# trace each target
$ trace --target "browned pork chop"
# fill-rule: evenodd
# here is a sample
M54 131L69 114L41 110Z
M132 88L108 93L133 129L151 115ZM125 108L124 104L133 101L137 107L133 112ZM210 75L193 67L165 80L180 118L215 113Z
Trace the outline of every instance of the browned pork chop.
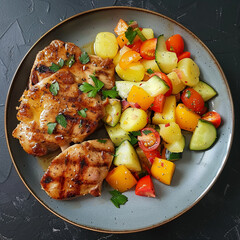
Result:
M34 64L31 71L29 83L29 88L37 83L43 79L53 74L53 73L49 68L53 63L57 64L60 59L66 60L70 58L68 57L74 56L75 62L71 67L65 66L62 68L69 70L74 76L75 81L79 83L86 82L93 84L92 80L89 76L94 74L95 76L105 84L103 88L110 89L115 85L114 72L114 65L111 59L103 59L99 57L94 55L90 55L90 61L86 64L82 64L79 59L81 55L81 51L79 47L72 43L66 42L68 43L58 40L53 40L50 44L37 54Z
M21 121L13 132L13 136L19 139L21 145L27 153L39 156L45 155L48 151L52 151L59 147L63 147L67 145L71 142L77 143L82 141L97 128L99 120L103 118L104 114L104 105L99 95L94 98L89 98L86 93L80 91L76 82L73 74L66 69L62 69L57 72L42 80L23 93L17 115L18 120ZM52 133L48 134L48 123L57 123L56 118L59 114L66 120L67 124L65 127L64 124L58 123ZM59 89L56 96L49 90L52 83L58 83ZM83 109L83 115L81 115L77 112ZM85 111L86 116L83 116Z
M73 145L54 158L41 180L41 186L51 198L62 200L88 194L95 196L101 196L101 185L107 174L113 160L114 146L110 140L104 140L102 143L97 140L91 140L82 143Z

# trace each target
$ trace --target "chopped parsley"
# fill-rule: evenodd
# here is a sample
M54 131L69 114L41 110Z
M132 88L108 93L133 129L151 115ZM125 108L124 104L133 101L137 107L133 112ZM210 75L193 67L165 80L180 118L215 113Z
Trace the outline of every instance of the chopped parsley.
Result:
M49 68L51 70L49 71L56 72L62 68L57 64L53 63L52 64Z
M57 81L56 81L51 84L49 89L52 94L52 95L56 96L58 93L59 89L59 85Z
M104 85L104 83L94 76L92 75L89 76L92 78L92 79L95 85L95 86L92 85L86 82L85 82L81 85L79 87L80 90L85 93L88 93L88 97L95 97L98 91L99 92L101 90Z
M65 61L65 65L69 67L69 68L73 66L72 65L75 63L75 59L74 55L72 55Z
M141 136L141 132L139 131L133 131L130 133L134 136Z
M57 124L57 123L50 122L47 124L48 128L48 134L52 134Z
M110 90L102 90L102 93L105 98L110 97L110 98L114 98L118 97L118 91L116 90L116 86L115 86Z
M110 193L112 196L111 200L114 205L118 208L120 208L120 205L124 205L128 200L128 198L120 192L116 190L112 190L114 191L110 191Z
M89 56L87 52L82 52L81 56L79 57L79 61L83 64L87 64L90 60Z
M127 31L125 32L125 36L128 40L129 44L132 44L134 39L135 39L135 38L137 34L137 32L133 30L133 28L132 27L128 27Z
M108 141L103 139L98 139L97 141L101 143L106 143Z
M131 133L129 133L130 141L129 141L131 145L135 145L138 141L137 137L135 136Z
M66 128L67 126L67 121L64 115L63 114L59 114L56 118L56 120L62 127Z
M143 130L142 132L146 135L149 135L147 134L152 133L152 131L150 130Z
M188 89L186 92L186 93L188 100L191 96L191 93Z
M58 62L58 65L61 69L64 65L64 61L61 57Z
M85 108L77 111L79 115L83 117L84 118L86 118L87 114L86 111L89 109Z
M147 68L147 73L152 74L155 72L150 68L148 70Z

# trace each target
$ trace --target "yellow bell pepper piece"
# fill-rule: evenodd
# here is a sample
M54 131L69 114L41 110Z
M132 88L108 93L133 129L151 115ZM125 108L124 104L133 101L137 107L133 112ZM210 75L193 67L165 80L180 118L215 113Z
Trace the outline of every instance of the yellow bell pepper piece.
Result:
M136 180L130 171L124 165L120 165L109 172L106 178L106 180L109 184L112 187L117 190L121 192L124 192L132 188L137 182Z
M171 183L172 178L175 170L175 164L172 162L164 159L156 158L155 159L153 163L151 168L151 172L152 176L156 178L156 179L165 184L170 185Z
M127 100L128 102L137 103L141 108L142 109L146 111L151 105L154 101L154 98L149 95L143 88L137 86L133 86L130 91Z

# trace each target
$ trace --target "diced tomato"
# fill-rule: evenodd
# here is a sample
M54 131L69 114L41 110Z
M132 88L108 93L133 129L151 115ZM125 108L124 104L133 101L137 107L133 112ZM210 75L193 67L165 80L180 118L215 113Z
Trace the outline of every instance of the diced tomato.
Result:
M210 122L217 128L220 126L221 122L221 118L220 114L214 111L210 111L208 112L202 116L202 119Z
M161 154L159 150L157 149L150 151L144 151L143 149L144 153L150 162L152 164L155 158L161 158Z
M160 136L158 132L155 129L151 128L145 128L141 130L141 136L138 136L139 143L138 141L139 146L144 152L147 151L151 151L156 150L160 143Z
M155 75L156 75L166 82L169 87L169 90L163 95L167 96L170 96L172 94L172 90L173 86L172 88L172 83L170 79L169 79L167 75L161 72L156 72L152 74L151 73L150 78Z
M167 50L170 51L174 52L178 55L180 55L184 50L184 42L181 36L182 35L176 34L167 39L166 44Z
M135 194L140 196L151 197L155 197L156 195L155 196L155 191L153 183L151 179L150 175L148 175L146 176L141 178L137 183L135 190Z
M128 29L128 25L123 19L119 19L119 21L114 30L114 32L118 35L122 35L120 34L126 33L124 32Z
M181 53L178 57L178 62L183 59L186 58L190 58L191 54L191 53L186 51L186 52Z
M142 42L143 41L139 40L134 43L130 45L127 46L132 49L132 50L137 52L140 53L140 49L142 44Z
M151 38L153 39L149 39L143 42L141 46L140 51L141 56L145 59L151 60L155 59L155 53L157 41L157 38Z
M153 105L151 109L156 112L161 113L162 113L164 105L166 98L167 97L162 94L159 95L154 98L154 100Z
M204 106L204 101L201 95L196 91L192 88L189 87L184 90L181 96L181 99L184 105L188 108L199 114L204 110L205 104Z
M139 61L141 58L140 54L138 52L131 50L126 52L125 52L120 59L119 64L119 65L122 69L126 69L129 65L131 63Z

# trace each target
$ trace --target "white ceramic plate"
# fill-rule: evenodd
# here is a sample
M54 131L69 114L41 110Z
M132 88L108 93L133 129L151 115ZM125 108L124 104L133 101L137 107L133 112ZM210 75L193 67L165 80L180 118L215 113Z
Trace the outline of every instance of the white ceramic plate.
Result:
M9 92L6 105L5 129L10 153L14 164L20 177L31 193L49 210L58 216L73 224L85 228L105 232L133 232L152 228L165 223L177 217L188 210L201 199L215 182L226 162L231 146L234 123L234 115L231 94L225 77L221 68L211 52L207 48L194 34L176 22L164 16L157 13L141 9L126 7L109 7L81 13L66 20L55 27L38 40L23 59L13 79ZM120 17L126 20L137 20L140 26L153 28L155 35L163 34L167 37L177 33L181 34L185 41L187 50L191 52L201 71L201 79L213 86L219 94L210 103L210 108L220 113L223 119L223 124L218 131L218 141L210 150L203 152L192 152L187 150L188 144L181 160L176 162L176 169L171 186L167 186L154 180L157 198L138 197L131 191L124 193L130 200L118 210L110 201L109 187L104 183L101 197L95 198L91 196L80 197L70 201L58 201L50 199L40 187L40 180L44 172L36 159L23 151L18 141L11 136L12 130L17 126L16 108L19 104L18 100L26 87L33 62L38 51L42 49L55 39L72 42L80 46L93 41L97 33L103 31L108 31L112 32ZM189 136L187 136L187 144L189 141Z

